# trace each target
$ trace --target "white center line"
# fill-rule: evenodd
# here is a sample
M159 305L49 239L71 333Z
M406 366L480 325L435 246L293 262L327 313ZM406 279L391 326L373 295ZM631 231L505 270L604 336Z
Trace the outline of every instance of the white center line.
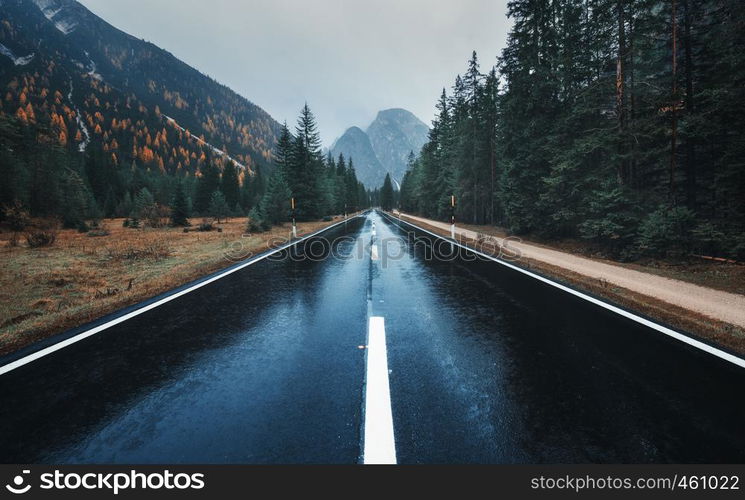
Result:
M396 464L396 456L388 371L384 318L379 316L369 317L365 403L363 464Z
M374 262L375 261L379 260L378 245L373 243L371 249L371 258Z

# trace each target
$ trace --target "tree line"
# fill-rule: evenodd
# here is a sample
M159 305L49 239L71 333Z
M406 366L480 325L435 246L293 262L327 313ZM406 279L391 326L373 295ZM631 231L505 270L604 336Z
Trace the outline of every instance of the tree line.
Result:
M250 215L253 230L262 230L289 220L291 215L290 200L296 198L296 220L312 220L335 214L357 211L370 205L370 196L356 177L352 159L323 157L314 116L307 105L303 107L294 136L284 125L270 164L258 164L253 172L244 171L231 162L206 153L196 174L183 170L170 173L133 160L129 165L113 160L109 154L94 144L84 154L59 145L54 131L40 124L21 120L14 116L0 113L0 202L0 223L10 213L25 212L34 217L59 219L64 227L87 230L91 222L106 217L123 217L127 226L139 227L143 224L158 225L168 223L179 226L188 226L190 217L210 217L218 220L233 216Z
M261 201L250 211L251 226L253 230L266 229L272 224L278 224L287 220L290 213L298 220L313 220L332 213L339 214L353 212L370 206L370 196L362 183L357 180L352 158L346 159L341 153L336 160L329 154L324 157L321 148L321 142L314 116L307 104L302 108L293 136L285 123L282 128L274 156L274 168ZM295 210L290 206L291 198L295 200Z
M584 238L618 257L633 258L646 254L703 253L745 259L745 63L745 12L739 0L515 0L508 3L508 14L514 22L507 44L495 65L483 74L474 52L463 75L458 75L449 95L443 88L429 140L418 157L412 157L399 194L401 209L445 220L450 216L450 195L456 195L458 219L467 223L500 225L515 234L531 234L546 238Z

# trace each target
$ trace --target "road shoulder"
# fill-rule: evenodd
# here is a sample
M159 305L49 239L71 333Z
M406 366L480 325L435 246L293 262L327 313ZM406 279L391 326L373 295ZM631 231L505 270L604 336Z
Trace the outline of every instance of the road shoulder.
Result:
M547 262L536 257L536 253L528 252L530 257L523 256L517 260L511 260L510 263L524 269L536 272L559 282L601 298L624 308L688 333L697 338L741 355L745 355L745 321L729 321L716 315L716 311L728 311L727 319L738 318L738 314L745 317L745 296L724 292L649 274L656 287L650 287L625 278L622 284L589 272L584 274L581 267L567 267ZM402 219L442 236L449 237L450 233L447 224L419 217L401 214ZM456 228L456 237L461 243L484 251L484 245L478 241L476 232ZM682 299L673 303L648 292L660 286L667 287L665 296L673 297L679 295ZM618 265L618 273L634 276L643 275L642 271L628 271ZM583 257L571 256L573 261L583 259L594 264L593 260ZM713 307L685 307L685 304L696 306L702 303ZM728 296L723 309L721 301L722 294ZM499 248L495 251L484 253L499 254ZM690 295L690 290L696 290L696 295Z

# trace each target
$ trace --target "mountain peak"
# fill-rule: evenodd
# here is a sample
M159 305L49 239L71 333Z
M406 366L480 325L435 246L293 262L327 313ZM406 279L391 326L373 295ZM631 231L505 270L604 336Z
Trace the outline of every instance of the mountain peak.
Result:
M407 110L399 108L393 108L378 112L376 119L367 128L367 134L381 164L397 183L401 182L408 167L407 161L410 151L417 155L428 139L429 127L420 120L414 114Z
M369 188L379 187L383 182L386 173L390 173L394 183L398 185L406 172L408 155L412 151L417 155L428 138L429 128L411 112L402 108L390 108L378 112L375 119L365 131L355 126L348 128L342 136L332 145L331 152L335 157L340 153L353 159L358 179Z
M380 110L377 114L376 119L387 118L400 118L413 119L418 121L418 118L411 112L405 109L401 108L388 108L390 109Z
M359 178L364 184L372 186L369 182L377 177L383 169L373 149L368 136L363 130L356 126L352 126L346 130L344 134L334 143L331 149L331 154L337 158L339 154L343 154L347 159L352 158L358 180Z
M356 126L353 126L348 128L345 132L345 134L356 135L364 135L365 133L362 129Z

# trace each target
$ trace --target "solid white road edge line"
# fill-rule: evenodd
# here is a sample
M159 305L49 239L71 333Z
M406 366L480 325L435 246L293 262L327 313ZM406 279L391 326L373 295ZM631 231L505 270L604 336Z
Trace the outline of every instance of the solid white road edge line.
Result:
M740 367L745 368L745 359L722 350L644 318L625 310L541 276L499 259L427 230L405 220L399 219L398 220L438 238L455 244L462 248L545 283L583 299L634 321L671 337Z
M59 350L141 314L175 299L253 264L318 234L348 221L344 220L298 239L288 243L272 251L248 261L241 265L226 270L206 280L195 284L190 287L163 298L157 301L118 317L112 320L40 350L0 367L0 376ZM361 216L357 215L348 220Z
M394 435L389 383L384 318L379 316L369 317L365 403L363 464L396 464L395 440Z

